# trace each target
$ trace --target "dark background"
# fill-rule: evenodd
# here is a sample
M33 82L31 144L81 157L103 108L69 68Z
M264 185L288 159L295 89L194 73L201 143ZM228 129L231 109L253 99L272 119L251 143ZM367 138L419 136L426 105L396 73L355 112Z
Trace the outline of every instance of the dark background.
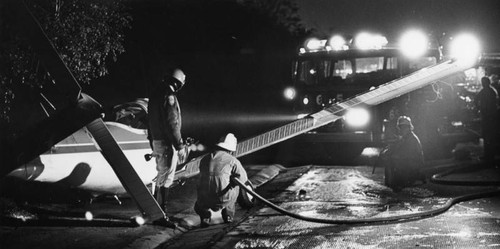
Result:
M115 63L109 63L109 74L93 81L89 84L82 84L83 91L93 97L104 106L109 121L112 117L111 109L115 105L147 96L148 77L152 70L160 68L162 61L169 60L180 62L187 73L187 84L179 94L183 115L183 135L194 137L206 144L212 144L224 133L233 132L241 139L248 138L292 120L291 108L281 95L284 87L290 84L291 60L307 37L316 36L326 37L334 32L352 36L360 31L378 32L387 35L389 40L395 40L407 28L420 28L436 39L441 39L465 31L478 35L485 51L500 51L498 25L500 21L499 9L500 1L490 0L450 0L430 1L388 0L366 1L357 0L267 1L269 7L274 4L297 3L297 16L285 21L285 25L277 21L277 16L258 8L248 8L241 4L247 1L221 0L212 1L200 0L180 1L140 0L123 1L131 17L131 28L126 31L124 42L126 52L119 55ZM35 99L34 107L39 109L34 96L18 94L17 99L21 102ZM286 24L302 24L291 30ZM27 123L25 119L20 119L21 124Z
M253 10L246 9L234 1L128 1L133 20L132 28L126 35L125 45L126 51L110 69L110 75L97 80L89 86L84 86L84 90L109 109L114 105L140 97L146 97L147 87L145 79L150 69L155 67L163 59L173 59L183 63L187 76L187 84L179 94L185 122L183 132L187 136L193 136L210 143L223 133L231 131L241 138L246 138L291 120L290 109L282 96L282 90L290 82L291 60L304 39L312 35L325 37L333 33L354 34L360 31L380 32L395 41L408 28L420 28L436 39L444 39L463 32L469 32L479 36L484 51L500 51L498 26L500 22L499 1L485 0L400 1L388 0L369 1L355 0L351 1L341 0L332 1L322 0L309 1L301 0L297 4L303 30L299 33L293 33L275 23L273 18Z
M434 36L438 37L444 33L454 35L464 32L469 32L476 35L481 41L484 51L495 52L500 51L500 34L498 26L500 22L500 1L492 0L441 0L437 1L429 0L377 0L373 1L357 0L298 0L299 13L306 27L314 28L321 34L341 33L352 34L362 30L382 33L395 40L406 30L410 28L418 28Z
M118 62L111 67L109 75L83 87L83 91L94 97L98 101L109 111L114 105L142 97L147 97L147 75L165 60L173 60L181 63L187 75L186 84L178 95L183 115L183 135L194 137L209 144L213 142L225 132L233 132L240 138L246 138L288 121L293 117L284 114L289 112L281 92L290 79L291 60L304 36L300 34L293 34L283 27L274 23L272 18L265 14L245 8L233 1L131 1L129 5L133 20L132 27L126 35L125 46L126 52L118 57Z

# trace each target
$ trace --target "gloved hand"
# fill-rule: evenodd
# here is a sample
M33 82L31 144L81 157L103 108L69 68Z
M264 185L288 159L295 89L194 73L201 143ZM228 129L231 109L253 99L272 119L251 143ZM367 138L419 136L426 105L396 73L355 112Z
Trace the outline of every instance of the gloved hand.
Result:
M233 188L237 186L238 186L238 184L236 180L233 178L238 178L241 176L238 174L233 174L232 176L231 174L230 180L230 184L229 184L231 188Z
M185 162L187 158L188 154L188 149L186 146L177 151L178 155L178 161L181 163Z

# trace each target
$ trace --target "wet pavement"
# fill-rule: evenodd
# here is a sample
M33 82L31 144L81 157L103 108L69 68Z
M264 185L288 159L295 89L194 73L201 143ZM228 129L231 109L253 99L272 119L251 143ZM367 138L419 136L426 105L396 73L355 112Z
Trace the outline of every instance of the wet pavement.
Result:
M196 178L189 179L184 185L175 187L170 195L171 200L168 204L168 215L180 225L176 230L150 224L137 227L129 219L140 214L134 202L129 198L123 197L119 199L121 203L111 196L96 198L90 203L88 194L75 189L64 188L60 185L35 182L22 182L17 179L4 179L0 183L0 189L2 193L0 200L0 248L4 249L11 248L104 248L108 249L129 248L155 248L172 239L195 228L199 225L199 219L193 209L196 197ZM244 165L250 178L255 185L259 186L274 178L284 168L279 165ZM222 223L220 213L214 217L214 223ZM86 214L92 214L92 219L87 219ZM245 212L238 208L238 215Z
M500 195L495 195L457 203L443 213L407 220L362 224L322 224L303 221L286 216L258 202L256 206L248 210L239 208L233 224L223 224L219 213L214 213L212 226L199 229L199 219L192 209L195 199L195 179L174 191L169 212L179 223L179 228L175 230L151 225L138 227L60 226L1 226L1 248L205 248L417 248L500 248ZM490 190L497 191L497 186L460 186L436 184L430 182L395 192L383 185L383 169L378 167L372 175L372 166L322 166L310 165L286 169L278 166L261 165L249 168L249 174L258 184L257 192L282 208L301 215L329 220L349 220L386 218L430 212L442 207L452 199L462 195L479 193ZM121 205L116 205L111 199L103 202L78 208L80 213L91 207L98 218L128 218L134 215L134 206L126 201ZM477 168L446 176L445 178L458 181L494 182L500 180L500 171L495 168ZM426 170L428 176L444 169L459 165L451 161Z
M379 169L372 175L372 168L367 166L347 167L306 166L282 172L276 179L259 189L259 193L284 209L305 216L333 220L345 220L383 218L416 214L416 218L385 223L349 225L345 224L333 225L308 222L288 217L268 207L260 205L239 220L237 224L222 228L197 229L181 235L176 240L163 244L161 248L413 248L417 247L432 248L500 248L500 196L474 199L454 205L446 212L419 218L418 214L432 211L442 207L451 199L461 195L479 193L490 190L498 190L494 187L448 186L429 183L403 189L396 193L383 185L383 169ZM478 169L448 176L456 180L498 180L500 172L496 169Z

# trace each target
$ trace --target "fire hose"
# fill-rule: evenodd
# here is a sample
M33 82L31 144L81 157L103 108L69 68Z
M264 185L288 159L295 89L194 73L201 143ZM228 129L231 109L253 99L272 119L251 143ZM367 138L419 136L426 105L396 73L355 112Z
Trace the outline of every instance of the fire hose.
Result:
M298 219L311 222L327 224L335 224L364 225L380 223L391 223L404 222L427 218L429 218L443 213L449 209L454 205L461 202L482 198L494 197L500 195L500 188L493 190L480 192L478 193L463 195L449 199L443 206L435 209L410 214L390 216L390 217L363 218L357 219L328 219L311 217L305 216L291 212L280 207L259 195L236 177L232 177L233 181L248 193L268 206L282 214ZM438 178L452 173L454 171L446 171L445 173L433 175L432 180L437 183L442 183ZM481 183L479 182L451 181L446 181L446 184L453 184L455 185L468 183L470 187L473 183ZM500 182L487 182L487 185L500 185Z
M500 181L474 181L454 180L450 180L442 179L442 177L444 177L448 175L450 175L461 170L466 170L470 168L472 166L464 166L466 167L461 167L453 169L448 170L441 173L434 174L431 178L431 182L438 184L447 185L451 185L472 186L500 186Z

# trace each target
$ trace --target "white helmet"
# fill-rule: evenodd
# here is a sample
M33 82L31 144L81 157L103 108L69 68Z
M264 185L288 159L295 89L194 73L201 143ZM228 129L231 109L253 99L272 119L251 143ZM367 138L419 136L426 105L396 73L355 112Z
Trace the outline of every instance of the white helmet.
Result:
M216 144L217 146L222 148L233 152L236 151L237 142L237 138L232 133L228 133L226 136L220 137L222 138L218 141L220 142Z

